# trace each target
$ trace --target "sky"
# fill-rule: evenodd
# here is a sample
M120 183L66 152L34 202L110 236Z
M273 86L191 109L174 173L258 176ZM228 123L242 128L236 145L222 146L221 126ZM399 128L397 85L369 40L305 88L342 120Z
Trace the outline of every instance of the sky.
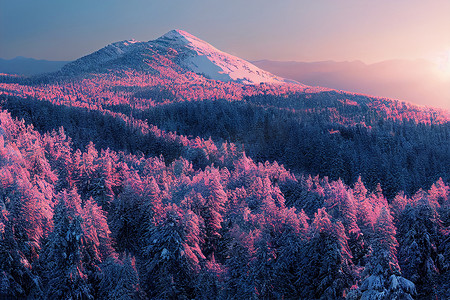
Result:
M112 42L133 38L143 41L152 40L173 29L182 29L212 44L217 48L248 60L270 59L275 60L318 61L328 60L343 61L359 60L370 63L391 59L447 59L450 52L450 1L446 0L339 0L247 0L243 1L231 0L163 0L159 1L145 0L82 0L72 1L50 0L0 0L0 57L8 59L20 56L53 60L72 60L97 50Z

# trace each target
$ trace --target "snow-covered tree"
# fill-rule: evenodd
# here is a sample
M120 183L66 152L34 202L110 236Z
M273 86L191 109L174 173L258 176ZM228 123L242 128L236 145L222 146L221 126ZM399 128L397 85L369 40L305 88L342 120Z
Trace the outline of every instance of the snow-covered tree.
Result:
M412 299L416 294L416 289L414 283L401 276L400 268L397 261L396 250L398 243L395 237L396 229L389 211L386 207L382 207L380 214L375 225L375 230L372 242L372 252L368 263L365 267L363 274L363 279L360 284L358 289L353 290L348 294L348 299L366 299L370 300L383 299Z
M225 290L226 298L233 299L238 299L242 298L249 299L257 299L257 295L251 272L252 272L251 263L255 255L255 236L260 232L243 232L238 225L234 225L228 232L225 239L229 241L227 244L227 250L225 253L225 266L227 270Z
M77 213L80 203L79 197L74 190L69 193L63 191L57 197L58 201L53 218L54 228L43 250L43 254L41 260L46 298L59 299L89 299L93 298L92 289L88 282L88 278L83 261L83 248L82 241L83 235L82 224L82 219Z
M163 217L160 223L147 222L146 226L147 230L144 235L144 246L141 256L141 274L147 294L151 297L156 298L175 298L182 299L192 297L195 289L194 283L200 267L199 262L205 258L201 252L199 246L196 242L195 235L198 231L198 221L194 213L184 215L183 211L174 204L166 207Z
M335 299L342 298L350 287L354 284L356 275L352 269L352 259L344 227L340 221L332 222L331 217L324 208L318 210L310 227L310 240L305 249L301 259L301 268L298 273L299 284L306 287L300 290L300 297L310 299Z
M131 172L128 179L124 182L123 191L119 196L115 198L112 204L112 210L110 214L110 226L117 250L120 252L126 251L127 252L136 253L140 247L140 240L143 230L143 213L146 212L145 206L144 185L139 175L135 172Z
M145 299L145 295L141 289L139 283L139 278L135 264L135 259L128 255L121 259L113 258L108 259L100 265L101 270L98 296L101 299L111 299L124 300L131 299L135 300L140 299Z
M437 279L442 270L442 263L439 248L441 248L440 242L443 238L440 230L441 224L434 201L431 204L424 192L419 191L415 196L417 205L408 205L399 217L399 222L398 237L400 245L399 254L399 263L402 269L403 275L415 283L419 296L430 296L437 297Z

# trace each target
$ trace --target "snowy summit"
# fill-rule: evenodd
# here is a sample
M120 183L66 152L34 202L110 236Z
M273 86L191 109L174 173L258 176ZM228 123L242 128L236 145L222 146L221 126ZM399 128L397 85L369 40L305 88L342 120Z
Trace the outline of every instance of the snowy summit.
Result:
M181 62L182 66L198 74L202 74L211 79L223 81L235 81L247 84L258 84L262 82L267 83L281 83L286 82L286 80L261 69L242 59L219 50L208 43L182 30L172 30L159 38L154 42L166 44L176 50L187 54ZM190 52L185 50L191 50Z
M113 43L93 53L83 57L65 66L62 71L73 73L74 72L97 71L103 69L125 68L145 69L143 55L147 60L155 53L162 54L168 59L185 71L190 71L204 76L209 79L217 80L226 82L233 81L245 84L256 84L265 83L280 84L288 82L293 83L297 82L279 77L267 72L244 60L219 50L208 43L182 30L172 30L155 40L144 42L133 40L129 40Z

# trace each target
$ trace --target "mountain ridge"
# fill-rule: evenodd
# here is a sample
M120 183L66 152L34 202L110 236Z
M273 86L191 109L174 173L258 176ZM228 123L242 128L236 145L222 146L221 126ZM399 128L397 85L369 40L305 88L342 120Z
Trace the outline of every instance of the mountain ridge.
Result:
M21 75L28 75L30 76L45 73L58 71L61 67L68 63L68 61L58 61L39 59L30 58L21 56L16 57L11 59L4 59L0 58L0 73L12 74Z

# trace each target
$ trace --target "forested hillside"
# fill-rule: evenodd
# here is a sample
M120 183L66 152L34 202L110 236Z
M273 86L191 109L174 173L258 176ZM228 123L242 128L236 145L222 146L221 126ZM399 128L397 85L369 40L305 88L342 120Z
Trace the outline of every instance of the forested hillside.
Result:
M91 142L82 150L73 150L71 140L62 130L41 134L19 121L13 121L8 113L1 112L1 173L2 193L1 238L2 294L14 297L26 296L57 298L97 297L107 299L124 297L177 298L243 297L278 298L299 295L304 298L339 297L369 292L408 295L445 295L448 291L448 265L449 187L440 179L426 191L420 190L411 197L400 193L388 204L381 187L369 192L360 178L349 187L340 180L307 176L297 178L277 163L258 164L240 152L231 153L233 164L222 168L210 167L195 170L190 162L182 158L166 163L163 158L138 156L110 150L97 151Z

